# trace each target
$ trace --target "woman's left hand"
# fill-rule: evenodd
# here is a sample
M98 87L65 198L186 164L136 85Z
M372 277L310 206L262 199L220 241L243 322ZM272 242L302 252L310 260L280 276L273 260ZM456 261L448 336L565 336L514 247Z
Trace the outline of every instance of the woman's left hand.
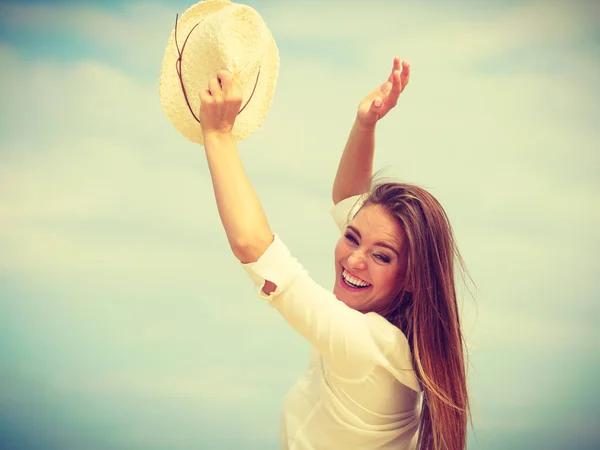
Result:
M211 79L207 89L201 91L200 96L201 103L200 108L200 122L204 136L211 133L226 134L231 132L242 103L242 90L239 82L228 70L222 70L216 73L216 77Z
M364 125L374 126L376 122L385 116L390 110L396 106L399 97L408 83L410 76L410 64L405 60L401 65L400 60L397 56L394 60L392 71L387 80L363 99L359 105L357 116L357 120Z

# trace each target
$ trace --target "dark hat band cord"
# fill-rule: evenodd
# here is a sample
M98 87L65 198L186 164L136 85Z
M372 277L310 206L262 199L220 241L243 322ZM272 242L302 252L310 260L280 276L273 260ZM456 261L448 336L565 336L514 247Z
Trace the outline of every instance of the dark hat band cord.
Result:
M199 22L191 29L186 38L180 50L177 39L178 13L176 16L174 36L175 38L175 43L177 50L178 54L178 58L176 61L176 70L179 78L182 91L187 105L190 112L196 121L199 123L201 122L194 112L190 104L184 84L181 67L183 54L184 49L191 34L194 30L201 22ZM259 80L261 68L259 66L257 75L255 83L251 94L247 101L242 108L238 111L237 115L239 115L246 107L252 98L254 94Z

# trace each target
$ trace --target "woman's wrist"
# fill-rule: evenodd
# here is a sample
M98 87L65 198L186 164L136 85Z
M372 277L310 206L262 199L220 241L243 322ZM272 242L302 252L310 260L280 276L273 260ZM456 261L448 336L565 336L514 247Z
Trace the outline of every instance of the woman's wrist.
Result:
M377 122L372 122L370 123L360 119L356 116L355 123L355 127L361 131L370 132L375 132Z
M203 141L205 144L205 148L207 143L217 142L225 140L232 140L232 133L229 131L223 131L211 130L203 133Z

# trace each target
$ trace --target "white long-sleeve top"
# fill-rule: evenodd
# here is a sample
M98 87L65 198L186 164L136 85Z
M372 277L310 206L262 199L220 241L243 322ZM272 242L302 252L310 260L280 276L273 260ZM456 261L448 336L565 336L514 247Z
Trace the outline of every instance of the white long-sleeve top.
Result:
M376 313L363 313L356 311L337 299L333 293L314 282L276 234L273 242L257 262L242 265L256 286L258 295L279 311L288 323L312 345L308 369L292 388L284 399L282 425L282 450L388 450L414 449L416 444L421 388L413 368L408 342L401 330ZM331 213L341 231L345 230L351 212L360 200L357 196L345 199L332 208ZM278 286L268 297L262 290L266 279Z

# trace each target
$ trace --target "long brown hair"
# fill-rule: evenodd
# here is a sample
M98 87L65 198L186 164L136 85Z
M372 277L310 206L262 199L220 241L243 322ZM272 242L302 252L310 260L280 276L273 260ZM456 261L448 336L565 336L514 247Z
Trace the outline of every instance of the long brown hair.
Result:
M423 399L420 418L417 449L422 450L464 450L466 446L467 423L470 413L466 377L464 339L462 334L456 292L454 266L456 261L465 274L464 263L458 251L448 217L439 202L427 191L415 185L393 182L373 182L364 205L381 205L398 221L406 236L405 250L407 259L406 273L399 285L398 294L385 313L386 317L403 331L409 341L415 370L423 387Z

